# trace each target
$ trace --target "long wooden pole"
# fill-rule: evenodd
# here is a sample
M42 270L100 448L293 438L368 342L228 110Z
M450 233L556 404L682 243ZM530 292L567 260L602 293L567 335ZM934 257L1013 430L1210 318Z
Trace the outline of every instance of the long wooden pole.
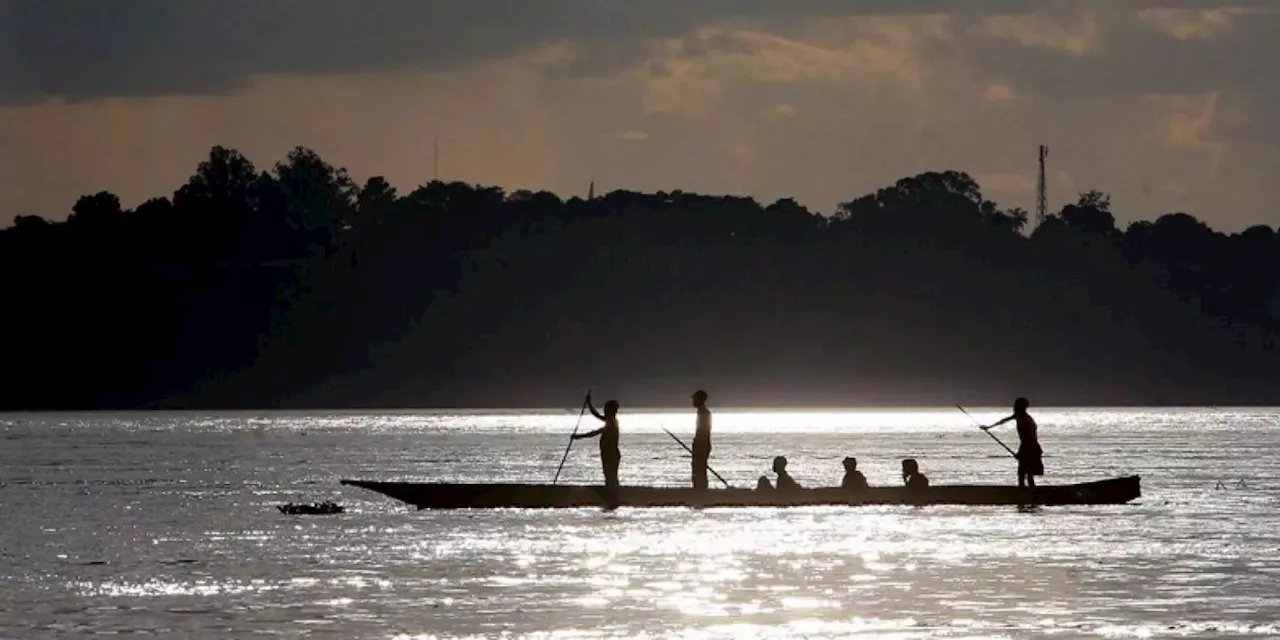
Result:
M983 431L992 438L1012 456L1017 460L1017 454L998 438L982 425L970 414L963 407L958 404L954 405L967 416Z
M694 455L693 451L673 433L664 427L661 428L678 443L692 456ZM733 488L730 484L713 469L708 465L708 470L728 488Z
M571 435L565 451L553 481L554 486L557 482L559 476L571 449L574 438L579 428L587 407L587 402L586 398L591 395L590 387L583 402L577 422Z

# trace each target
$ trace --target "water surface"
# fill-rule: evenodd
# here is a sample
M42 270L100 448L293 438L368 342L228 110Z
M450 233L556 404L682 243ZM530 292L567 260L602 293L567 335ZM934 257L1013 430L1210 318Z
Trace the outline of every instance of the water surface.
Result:
M1251 637L1280 635L1280 523L1275 496L1280 410L1035 410L1046 452L1046 483L1066 483L1134 473L1143 476L1143 499L1126 506L1045 508L1028 514L1012 508L906 507L687 510L417 511L380 495L337 484L338 478L551 482L576 412L0 414L0 636L25 638L98 633L203 638L271 636L352 638L609 637L853 637L858 638ZM736 485L751 486L777 453L788 456L793 477L808 486L839 484L842 458L854 454L872 484L897 483L900 458L915 456L933 483L1015 482L1015 464L1003 450L955 409L935 411L716 412L712 466ZM691 439L694 415L682 411L622 415L622 476L625 484L688 485L690 460L660 427ZM594 441L581 441L572 450L560 482L600 482ZM348 512L324 517L283 517L274 504L324 499L341 502ZM982 420L1003 416L1005 410L970 410ZM1011 425L996 433L1016 447Z

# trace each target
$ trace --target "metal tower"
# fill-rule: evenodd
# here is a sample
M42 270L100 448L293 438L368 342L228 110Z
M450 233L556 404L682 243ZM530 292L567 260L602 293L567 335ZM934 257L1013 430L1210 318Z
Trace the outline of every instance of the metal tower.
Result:
M1046 181L1045 163L1048 153L1048 147L1044 145L1039 145L1038 162L1037 204L1036 213L1036 226L1043 224L1047 214Z

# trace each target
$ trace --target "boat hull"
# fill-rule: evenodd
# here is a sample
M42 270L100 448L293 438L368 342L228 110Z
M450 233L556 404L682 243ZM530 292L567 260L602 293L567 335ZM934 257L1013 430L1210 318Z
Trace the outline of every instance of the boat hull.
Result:
M837 487L806 489L788 492L741 489L713 489L702 491L691 488L622 486L612 498L603 486L592 485L414 483L342 480L342 484L374 491L423 509L448 509L632 507L774 507L904 505L1040 505L1044 506L1125 504L1141 496L1140 477L1135 475L1079 484L1041 486L1031 489L997 485L942 485L916 491L905 487L873 487L861 490L845 490Z

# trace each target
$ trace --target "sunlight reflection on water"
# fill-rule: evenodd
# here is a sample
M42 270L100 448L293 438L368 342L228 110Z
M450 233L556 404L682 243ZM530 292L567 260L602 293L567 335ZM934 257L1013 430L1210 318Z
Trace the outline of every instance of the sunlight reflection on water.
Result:
M337 477L550 482L577 410L521 414L156 414L12 416L0 418L7 447L0 450L0 498L8 523L0 535L0 636L103 632L217 638L266 633L342 638L582 637L790 638L1218 637L1277 634L1280 531L1274 490L1280 413L1261 410L1078 411L1037 410L1053 484L1141 472L1145 497L1132 506L1051 508L1028 513L1003 508L903 507L684 510L416 512L379 495L336 485ZM1009 457L956 410L898 412L717 412L713 467L733 483L750 486L775 454L786 454L796 478L810 486L839 484L841 457L854 455L873 484L896 483L899 458L916 456L935 484L1013 481ZM622 476L629 484L688 485L688 460L660 427L691 433L689 412L624 413ZM325 517L285 517L271 507L281 502L326 499L347 504L347 513ZM598 482L593 445L574 447L561 481ZM1004 415L1005 409L969 409L980 420Z

